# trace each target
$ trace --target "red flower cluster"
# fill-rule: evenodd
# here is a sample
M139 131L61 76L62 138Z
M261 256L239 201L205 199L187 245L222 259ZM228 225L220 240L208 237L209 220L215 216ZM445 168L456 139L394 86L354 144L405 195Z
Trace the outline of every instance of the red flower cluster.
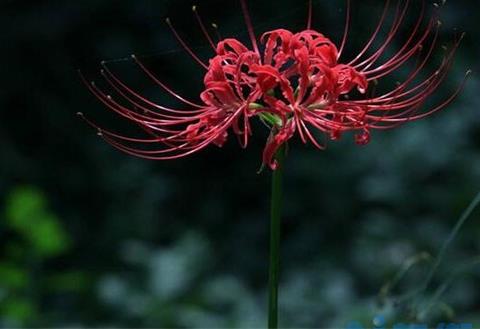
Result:
M150 137L141 139L128 137L96 127L107 142L127 153L149 159L172 159L186 156L212 144L223 146L230 130L236 135L242 147L246 147L252 131L250 122L253 117L260 118L271 130L263 155L263 163L275 169L277 165L274 156L277 150L297 133L303 143L309 142L321 150L325 147L325 137L321 143L319 137L326 136L332 140L339 139L345 131L355 131L355 142L363 146L370 141L370 130L391 128L403 123L423 118L447 106L459 93L464 83L444 102L432 108L421 110L427 98L435 92L446 76L461 38L456 41L437 69L419 83L416 79L428 63L436 46L439 23L435 16L423 25L426 9L424 3L416 24L398 51L386 60L382 60L383 55L392 43L407 15L410 0L398 1L394 20L382 45L375 50L373 46L386 20L390 0L386 1L385 9L373 34L364 47L353 60L346 62L340 60L347 39L350 22L350 5L348 1L347 22L340 48L322 34L311 29L312 5L310 0L307 30L295 34L283 28L265 33L257 44L245 1L241 0L243 10L252 46L252 50L236 39L226 39L215 44L194 6L194 13L203 32L216 54L207 65L191 50L167 19L175 36L188 53L207 71L204 79L205 89L200 96L203 104L197 104L180 96L161 81L134 56L134 60L151 79L168 93L183 103L188 109L173 109L152 102L131 88L104 65L103 76L123 101L117 101L92 83L87 86L107 107L140 126ZM379 96L365 96L380 80L409 62L413 57L418 57L417 63L405 80L397 84L394 89ZM156 145L153 150L140 145ZM357 99L349 97L356 89Z

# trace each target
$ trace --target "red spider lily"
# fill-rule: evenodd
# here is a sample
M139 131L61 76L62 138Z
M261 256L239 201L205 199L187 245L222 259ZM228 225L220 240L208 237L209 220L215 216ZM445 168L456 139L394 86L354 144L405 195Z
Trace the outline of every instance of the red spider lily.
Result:
M93 84L87 84L88 88L110 109L140 126L150 137L141 139L129 137L96 127L107 142L126 153L149 159L172 159L189 155L212 144L223 146L230 130L237 136L242 147L246 147L251 134L250 119L256 115L272 130L263 153L263 163L275 169L277 165L273 157L278 149L297 133L304 144L310 142L319 149L325 149L325 142L318 141L318 132L332 140L339 139L345 131L355 131L355 142L361 145L370 142L370 129L388 129L403 123L423 118L445 107L452 102L461 90L465 80L451 96L435 107L422 109L426 101L438 88L445 79L450 68L461 38L446 53L439 67L419 83L416 79L424 70L436 47L439 24L435 14L425 23L426 7L423 1L419 17L398 51L387 59L383 55L394 41L407 16L411 0L398 0L393 21L380 47L374 47L381 30L385 27L391 0L387 0L378 24L369 40L354 59L347 61L340 60L348 38L350 22L350 1L347 0L347 15L343 38L339 48L324 35L311 29L312 19L312 1L309 1L307 30L297 33L282 29L267 32L257 41L247 8L246 0L240 0L251 43L252 50L236 39L226 39L215 44L194 6L194 14L204 35L216 54L206 65L184 41L168 20L172 32L186 51L206 72L204 80L205 89L200 96L203 104L197 104L179 95L159 79L137 58L132 58L149 78L169 94L184 104L187 109L174 109L154 103L126 84L105 65L101 74L122 100L118 101ZM399 83L394 89L379 96L366 96L367 90L411 61L418 57L416 64L404 81ZM357 100L349 96L355 89L362 96ZM155 149L148 149L141 145L155 145Z

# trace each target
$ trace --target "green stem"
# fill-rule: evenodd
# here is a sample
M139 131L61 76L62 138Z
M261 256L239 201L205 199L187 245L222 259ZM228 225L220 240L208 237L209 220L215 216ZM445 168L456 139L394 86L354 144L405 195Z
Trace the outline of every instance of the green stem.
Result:
M270 230L270 249L269 272L269 282L268 323L268 328L278 328L278 288L279 266L280 229L281 219L282 195L282 183L283 169L285 154L285 146L282 146L278 151L276 155L276 159L278 163L278 168L273 172L272 177L271 207Z

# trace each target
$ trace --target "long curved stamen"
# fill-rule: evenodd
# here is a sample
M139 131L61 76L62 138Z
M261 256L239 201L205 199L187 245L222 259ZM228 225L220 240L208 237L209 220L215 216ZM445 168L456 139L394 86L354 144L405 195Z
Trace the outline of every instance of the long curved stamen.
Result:
M399 57L402 57L402 53L405 53L406 49L410 48L410 51L406 53L403 57L410 57L407 55L413 51L422 44L425 39L430 33L434 25L436 18L437 17L433 17L430 21L423 35L414 45L410 45L414 39L417 34L424 17L425 11L425 3L426 2L422 1L422 8L421 13L413 30L410 34L410 36L401 49L388 61L375 69L368 71L367 70L380 58L381 54L379 55L361 70L367 75L380 70L385 67L392 65Z
M218 41L221 41L223 38L219 30L219 26L215 23L212 23L211 25L214 30Z
M119 115L140 125L154 124L161 125L168 125L169 122L164 120L156 120L150 117L144 118L146 117L138 113L132 111L126 108L120 104L114 101L112 97L106 94L102 91L93 83L88 83L82 75L83 81L92 94L98 98L105 106L113 111ZM175 124L186 122L190 122L195 120L195 118L188 118L176 122ZM162 132L170 132L166 131L162 130Z
M218 127L213 127L209 130L204 131L202 134L196 136L195 140L185 137L181 137L188 134L187 130L183 129L176 131L165 131L171 134L167 137L160 137L155 135L155 139L140 139L132 138L117 134L107 130L100 128L93 123L86 119L82 113L82 117L92 126L98 130L101 136L107 136L127 142L144 143L151 143L158 142L166 145L171 147L171 149L158 150L154 151L144 150L137 150L138 152L146 154L159 154L166 153L170 152L173 148L177 150L186 148L190 149L197 144L193 145L192 142L198 141L202 141L206 136L207 140L211 135L215 135ZM157 128L157 127L147 126L150 128L160 132L166 132L163 130ZM182 144L178 146L174 146L173 142L174 143L181 142ZM131 151L136 150L132 148L129 148ZM225 119L224 121L226 122L229 120ZM140 127L145 128L145 125ZM124 147L128 148L127 146Z
M340 58L342 55L347 42L350 25L351 5L351 1L349 0L347 0L346 13L347 11L346 16L345 27L341 43L339 50L337 59L341 59Z
M217 50L216 49L215 45L202 20L198 12L198 10L197 6L193 6L192 9L199 25L204 35L211 46L213 50Z
M374 32L370 38L367 43L357 56L351 61L347 65L352 66L361 59L361 58L368 50L375 40L382 27L387 15L388 10L390 2L390 0L387 0L382 13L381 17L377 26Z
M372 121L377 122L390 122L394 119L398 119L404 122L411 121L415 113L417 113L420 108L425 102L429 96L435 92L439 85L442 83L443 79L441 79L431 86L424 92L426 93L421 93L410 99L398 103L394 101L383 105L374 107L373 105L369 111L374 114L374 111L382 111L388 114L383 114L379 117L376 117L372 114L367 115ZM429 114L429 111L425 112Z
M208 111L207 109L201 113L194 116L190 116L184 117L168 115L152 111L124 96L119 88L115 86L111 86L137 109L141 110L146 114L141 114L126 107L115 101L112 97L101 92L99 88L95 87L97 93L96 95L107 100L111 105L115 107L114 111L120 114L124 113L130 116L138 118L143 123L147 123L157 125L165 126L176 125L184 123L190 123L195 121L199 119L205 115Z
M441 110L452 103L458 96L464 88L467 81L472 71L467 71L463 80L459 87L456 90L450 97L439 105L430 110L426 112L421 114L404 117L395 117L393 116L382 119L383 122L391 122L392 124L387 126L383 125L373 125L370 127L377 129L389 129L397 126L400 124L421 119L431 115Z
M175 37L182 46L191 57L200 65L206 70L208 70L208 66L202 61L199 58L193 51L180 36L176 30L173 26L169 18L167 18L166 21L167 25L169 26Z
M443 81L447 76L448 72L453 64L454 55L459 45L461 40L458 40L450 52L443 61L441 66L426 80L422 83L401 95L401 97L396 95L392 97L383 99L379 102L381 104L383 101L383 105L379 105L371 104L370 108L384 107L387 105L391 108L394 106L388 105L391 101L395 101L394 103L397 107L402 106L404 107L409 104L413 102L418 101L423 97L431 95ZM400 99L413 93L420 90L420 92L412 97L405 100L400 101Z
M183 148L186 148L188 151L175 155L155 156L155 154L169 153L168 152L176 151L181 148L178 147L165 150L149 151L131 148L127 146L121 144L105 136L102 136L108 143L125 153L147 159L156 160L164 160L181 158L196 152L206 147L216 138L218 134L211 134L213 135L198 144L193 146L187 147L188 143L183 144ZM232 122L236 117L232 117L227 119L223 124L216 128L217 133L224 131Z
M353 66L357 69L379 58L394 39L401 25L405 18L410 2L410 0L406 0L405 5L403 9L400 14L398 14L400 10L400 1L397 7L395 18L394 22L388 34L387 39L383 43L381 47L372 55L368 58L360 63Z
M456 90L449 98L439 105L432 109L427 112L408 118L409 121L416 120L426 117L444 108L453 102L458 96L464 88L467 81L471 73L471 71L467 71L463 80L461 84Z
M436 45L438 37L438 30L437 28L433 40L431 43L428 51L422 62L412 71L403 83L402 83L393 90L381 96L362 101L356 101L356 103L371 104L380 101L386 101L391 100L398 97L402 97L410 94L421 88L434 78L435 74L434 74L415 87L406 92L403 92L406 88L418 75L428 62L432 55Z
M309 114L306 118L309 124L310 124L314 127L320 131L324 133L328 133L330 131L333 126L329 126L326 121L324 117L312 112L313 113L309 113Z
M94 91L91 92L96 96L102 101L104 100L108 102L108 108L114 107L113 111L121 115L126 114L126 118L138 118L139 122L146 123L146 122L155 123L180 122L181 118L166 115L156 112L150 110L132 101L128 98L123 97L134 106L134 110L128 108L115 101L112 96L106 94L98 88L99 87L94 86ZM112 87L123 96L120 92L122 91L115 86ZM136 111L135 110L142 110L143 114Z
M301 122L302 127L304 130L307 136L314 146L318 148L319 149L325 149L325 146L320 144L312 134L308 128L303 120Z
M203 109L195 110L178 110L163 106L156 103L142 96L137 92L135 91L124 82L107 67L106 64L102 63L103 69L102 74L110 85L116 89L124 98L128 99L131 103L136 105L139 107L138 103L133 101L127 94L133 96L138 100L150 106L155 109L179 115L194 115L200 113L204 111ZM150 111L153 113L159 113L156 111ZM142 109L146 109L143 105Z
M241 5L245 21L249 35L253 49L258 54L260 54L253 27L248 9L246 2L246 0L239 0L241 1Z
M182 153L175 155L168 155L171 153L179 151L184 152L188 151L193 150L201 145L201 144L192 145L191 143L187 142L182 143L178 145L170 145L166 143L160 143L161 146L163 144L169 147L168 148L155 150L145 150L138 148L132 147L125 145L126 140L120 139L116 137L109 134L105 134L101 132L101 137L108 143L121 151L131 155L137 156L142 158L160 160L169 158L173 156L181 157ZM137 144L147 144L142 142L131 142Z
M301 122L303 122L303 119L302 121L296 113L294 116L295 124L299 133L301 139L304 144L307 142L305 137L303 133L303 128L302 130Z
M409 35L409 37L400 50L388 61L384 65L385 67L389 63L400 57L402 53L404 53L406 49L410 48L410 50L421 44L421 41L417 41L415 45L409 46L412 42L417 34L424 17L425 11L425 3L426 2L422 1L422 9L418 19L413 30ZM361 70L367 74L369 68L373 66L378 59L382 56L380 54L376 59L372 61ZM424 34L428 34L431 30L431 28L435 19L431 18ZM380 67L383 65L378 66Z
M146 139L144 138L135 138L122 135L119 134L100 127L86 117L85 116L82 112L78 112L77 115L83 119L89 125L96 130L98 135L103 137L105 135L127 142L147 144L162 143L162 142L164 138L159 137Z
M165 151L171 152L182 151L184 152L179 154L174 155L158 156L145 154L144 152L140 152L141 150L129 148L122 144L112 139L105 136L102 136L105 141L112 146L122 152L133 156L149 160L171 160L181 158L194 153L208 146L208 144L201 144L194 148L190 148L185 151L187 143L184 144L179 147L173 147Z
M307 23L307 30L311 30L312 26L313 9L313 5L312 0L309 0L308 2L308 6Z
M162 82L149 70L146 67L135 55L132 55L132 58L139 67L157 84L173 96L183 102L194 107L201 108L204 106L200 105L199 105L187 100L178 94L174 92L167 86Z
M432 29L431 25L421 38L409 51L402 55L398 58L396 58L399 53L393 57L387 62L372 70L364 72L365 75L367 75L369 80L378 79L391 73L396 70L400 67L411 58L414 53L420 49L423 43L428 37L431 33ZM373 76L369 76L372 74L377 74Z

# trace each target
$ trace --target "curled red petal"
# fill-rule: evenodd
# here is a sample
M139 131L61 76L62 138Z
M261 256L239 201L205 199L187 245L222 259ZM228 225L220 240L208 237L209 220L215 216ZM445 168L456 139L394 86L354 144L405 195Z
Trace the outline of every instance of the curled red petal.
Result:
M280 128L279 128L278 132L269 138L263 152L263 163L269 166L272 170L276 170L278 166L278 161L274 158L279 148L289 140L293 135L295 131L295 123L292 119L288 124Z

